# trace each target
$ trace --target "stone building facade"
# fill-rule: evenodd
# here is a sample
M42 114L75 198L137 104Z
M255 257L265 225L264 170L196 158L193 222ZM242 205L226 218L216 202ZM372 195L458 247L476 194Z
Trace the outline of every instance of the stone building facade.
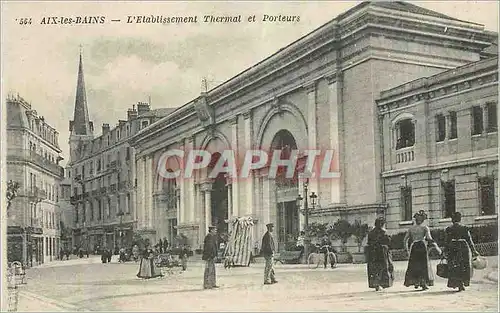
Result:
M70 150L70 159L67 170L71 188L70 203L74 208L73 235L73 245L93 253L99 248L106 248L115 250L121 245L131 244L133 233L137 219L136 211L134 207L136 182L134 178L135 168L135 150L129 146L127 139L169 113L173 109L163 109L151 110L149 103L139 103L127 111L127 120L119 120L117 125L113 128L108 124L102 124L102 132L100 136L94 136L94 127L89 118L82 59L80 55L74 114L74 119L69 123L70 136L69 140Z
M59 222L60 212L58 204L60 194L59 186L64 174L63 168L57 164L62 160L61 151L58 142L58 131L49 125L43 116L39 116L34 108L29 103L19 96L9 95L6 101L7 141L7 164L6 169L7 179L19 184L19 191L8 210L7 232L8 256L9 261L20 261L29 266L40 264L49 261L55 260L60 246L60 235Z
M412 224L412 217L415 212L422 209L429 213L429 226L434 227L448 226L453 212L458 211L462 213L464 222L470 225L476 225L497 221L498 187L498 144L497 121L498 89L498 57L492 57L428 77L421 78L382 92L377 102L382 123L383 153L383 185L387 210L388 228L394 232L403 230Z
M364 2L280 50L259 63L184 105L169 115L132 137L129 141L136 150L138 229L142 229L154 241L170 234L174 222L178 232L188 236L192 247L200 247L208 225L216 224L222 232L228 230L227 221L233 217L251 216L255 219L254 240L259 241L267 223L274 221L281 248L289 235L295 235L303 228L304 220L295 200L302 193L304 179L278 183L267 175L268 169L253 171L248 179L226 176L208 177L209 170L198 171L192 179L166 180L158 174L158 162L164 152L173 149L185 150L204 149L215 155L226 150L237 151L239 163L248 149L280 150L285 149L334 149L336 153L332 166L342 174L340 178L321 180L316 177L308 178L309 191L318 195L318 203L311 213L311 221L333 221L340 217L372 223L376 215L385 215L387 208L384 193L382 138L376 101L382 91L419 78L432 75L479 60L481 51L496 38L496 34L485 31L483 26L459 20L409 4L400 2ZM172 171L182 166L184 159L171 157L165 166Z

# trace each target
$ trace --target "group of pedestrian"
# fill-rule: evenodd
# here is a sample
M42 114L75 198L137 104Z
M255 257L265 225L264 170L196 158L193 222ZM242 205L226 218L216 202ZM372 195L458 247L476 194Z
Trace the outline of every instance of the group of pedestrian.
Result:
M66 257L66 260L69 260L70 254L70 250L66 248L65 249L61 248L59 252L59 260L64 260L64 257Z
M407 232L404 239L404 244L409 256L408 265L405 275L404 286L408 287L412 286L416 289L426 290L434 284L434 276L430 261L429 254L430 249L435 249L442 258L447 260L448 268L447 276L448 280L447 287L464 291L465 287L469 286L473 273L472 259L479 255L472 240L470 233L467 227L461 224L461 213L455 212L452 216L452 225L446 228L445 232L446 236L444 250L440 248L432 238L429 227L422 224L428 217L422 209L414 215L415 223ZM384 227L386 222L382 217L375 220L375 227L368 233L367 250L367 268L369 288L373 288L377 291L391 287L394 281L394 267L389 249L390 243L390 238Z

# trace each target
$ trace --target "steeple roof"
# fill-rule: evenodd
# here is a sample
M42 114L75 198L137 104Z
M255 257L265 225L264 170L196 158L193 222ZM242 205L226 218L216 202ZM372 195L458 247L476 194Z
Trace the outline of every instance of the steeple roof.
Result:
M85 85L83 67L82 54L80 51L78 74L76 92L74 112L74 116L73 120L70 124L70 130L72 134L77 135L92 135L93 130L92 123L89 118L88 108Z

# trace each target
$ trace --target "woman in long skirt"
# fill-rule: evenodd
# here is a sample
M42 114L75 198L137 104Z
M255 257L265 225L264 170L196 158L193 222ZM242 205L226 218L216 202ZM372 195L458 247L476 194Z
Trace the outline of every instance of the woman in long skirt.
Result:
M428 255L428 247L430 246L436 248L441 255L441 251L432 238L428 227L422 224L427 218L426 213L422 210L421 210L414 215L416 225L413 225L408 231L404 239L404 245L408 252L409 256L408 266L406 271L404 284L406 287L413 286L417 289L421 286L422 290L427 290L429 286L434 286L434 278L432 269Z
M385 219L381 218L377 218L375 221L375 228L370 231L368 235L367 250L367 269L369 288L374 288L378 291L382 288L388 288L392 286L394 279L394 269L391 256L389 249L390 241L390 237L386 234L386 230L384 229Z
M448 268L448 281L447 286L450 288L458 288L458 291L464 291L466 286L469 286L473 274L472 257L479 255L472 240L470 233L467 227L460 224L461 220L461 213L455 212L452 216L452 225L446 228L446 246L445 253L447 258Z
M161 271L158 270L154 264L154 253L149 243L143 253L140 264L139 273L138 271L137 277L145 279L148 279L162 276Z

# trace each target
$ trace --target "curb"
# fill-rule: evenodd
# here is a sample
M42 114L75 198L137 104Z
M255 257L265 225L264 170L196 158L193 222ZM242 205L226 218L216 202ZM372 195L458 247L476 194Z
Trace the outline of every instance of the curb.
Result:
M24 297L30 300L38 301L46 304L60 308L67 312L69 311L72 312L87 312L91 311L71 304L59 301L42 296L26 291L20 291L18 295Z

